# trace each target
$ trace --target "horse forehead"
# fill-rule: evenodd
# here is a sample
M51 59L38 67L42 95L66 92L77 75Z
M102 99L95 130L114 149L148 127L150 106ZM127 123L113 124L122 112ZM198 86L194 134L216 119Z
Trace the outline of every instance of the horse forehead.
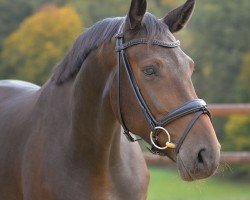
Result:
M186 54L184 53L180 47L170 48L163 47L155 45L146 45L143 44L135 46L135 48L131 48L130 56L135 58L136 61L142 63L140 62L150 61L158 63L165 63L171 65L175 65L179 66L186 65L190 62L193 62L191 58Z
M192 59L182 51L181 47L177 47L171 48L154 45L150 44L150 42L150 41L157 40L168 43L172 43L176 41L176 39L174 35L170 32L168 28L166 28L165 31L158 34L154 36L148 36L145 30L141 30L136 36L132 34L131 33L131 38L128 40L135 39L140 39L144 38L148 40L149 44L141 44L133 46L128 50L129 54L129 56L133 60L135 59L139 63L147 61L154 61L156 62L161 60L161 63L165 63L168 65L179 67L183 66L187 66L191 59L192 62Z

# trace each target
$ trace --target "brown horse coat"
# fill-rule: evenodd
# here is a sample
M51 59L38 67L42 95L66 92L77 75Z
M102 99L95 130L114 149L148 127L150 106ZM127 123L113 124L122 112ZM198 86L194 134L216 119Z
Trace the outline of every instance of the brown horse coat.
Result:
M52 76L41 88L30 83L19 81L6 80L0 81L0 200L76 200L80 199L99 200L131 200L146 199L149 175L141 150L137 143L129 143L121 132L120 124L117 119L116 100L116 71L117 62L115 48L115 34L125 18L116 18L100 21L79 37L70 51L59 65ZM127 52L133 67L134 72L142 93L156 117L160 117L164 113L188 100L197 98L190 79L193 68L192 60L178 48L172 50L142 45L138 45ZM210 176L218 166L219 156L219 145L210 121L207 116L203 116L198 121L183 144L179 154L175 156L174 151L166 150L166 154L177 162L180 174L184 180L193 180ZM146 0L133 0L125 24L125 38L129 40L133 38L152 37L171 42L174 38L170 32L176 32L186 24L194 9L194 0L188 0L185 4L171 12L160 21L146 11ZM134 97L124 72L122 72L122 102L121 106L126 124L130 129L149 141L149 130L141 111ZM179 137L190 117L185 117L167 127L174 141ZM157 74L148 76L147 69L158 69ZM164 144L166 138L160 135L160 145Z

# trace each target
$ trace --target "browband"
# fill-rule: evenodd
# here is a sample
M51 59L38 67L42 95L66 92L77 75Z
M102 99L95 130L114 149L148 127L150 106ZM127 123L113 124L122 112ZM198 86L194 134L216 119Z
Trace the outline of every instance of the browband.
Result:
M141 38L143 39L133 39L128 42L127 42L123 44L118 44L120 45L116 47L116 51L118 51L125 50L125 49L134 45L143 44L148 44L160 46L168 48L173 48L179 46L180 46L180 42L179 40L172 42L167 42L154 39L155 40L149 40L145 38ZM120 37L122 36L117 34L116 38Z

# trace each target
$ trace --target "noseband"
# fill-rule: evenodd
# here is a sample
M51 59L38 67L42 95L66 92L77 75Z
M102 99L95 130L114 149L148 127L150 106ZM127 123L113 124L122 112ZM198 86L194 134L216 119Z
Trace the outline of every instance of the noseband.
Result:
M179 107L166 114L163 118L158 121L155 119L141 93L132 70L132 68L127 56L125 49L135 45L142 44L148 44L160 46L166 48L174 48L180 46L180 41L170 42L166 42L158 40L147 40L146 38L136 39L131 40L127 42L124 42L123 25L121 25L117 34L116 35L116 50L118 53L118 62L117 93L118 114L120 122L124 130L124 133L128 140L132 142L139 141L131 135L129 130L125 124L122 113L120 104L121 88L120 80L121 78L121 72L122 66L124 66L128 79L134 94L138 103L151 130L150 136L151 142L151 147L150 151L154 154L165 155L160 151L167 148L175 148L176 154L178 154L181 147L185 139L193 126L198 119L203 113L211 117L209 112L205 101L200 99L194 99L185 103ZM170 133L163 127L178 119L183 117L195 113L193 119L189 122L177 144L171 143ZM168 140L165 147L161 147L157 145L158 135L161 130L168 136Z

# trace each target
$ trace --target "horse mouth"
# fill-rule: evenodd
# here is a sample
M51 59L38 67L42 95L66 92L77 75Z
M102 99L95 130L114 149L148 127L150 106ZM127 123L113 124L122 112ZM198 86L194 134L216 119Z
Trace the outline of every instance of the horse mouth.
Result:
M184 164L180 156L177 156L177 166L179 174L182 179L182 180L187 181L192 181L197 180L193 178L191 174L190 174L188 170Z
M187 167L191 164L189 163L186 164L181 158L182 157L178 155L177 158L177 165L179 174L182 179L182 180L190 182L193 181L201 179L203 179L207 178L211 176L215 173L218 168L218 164L216 167L208 168L199 169L199 166Z

